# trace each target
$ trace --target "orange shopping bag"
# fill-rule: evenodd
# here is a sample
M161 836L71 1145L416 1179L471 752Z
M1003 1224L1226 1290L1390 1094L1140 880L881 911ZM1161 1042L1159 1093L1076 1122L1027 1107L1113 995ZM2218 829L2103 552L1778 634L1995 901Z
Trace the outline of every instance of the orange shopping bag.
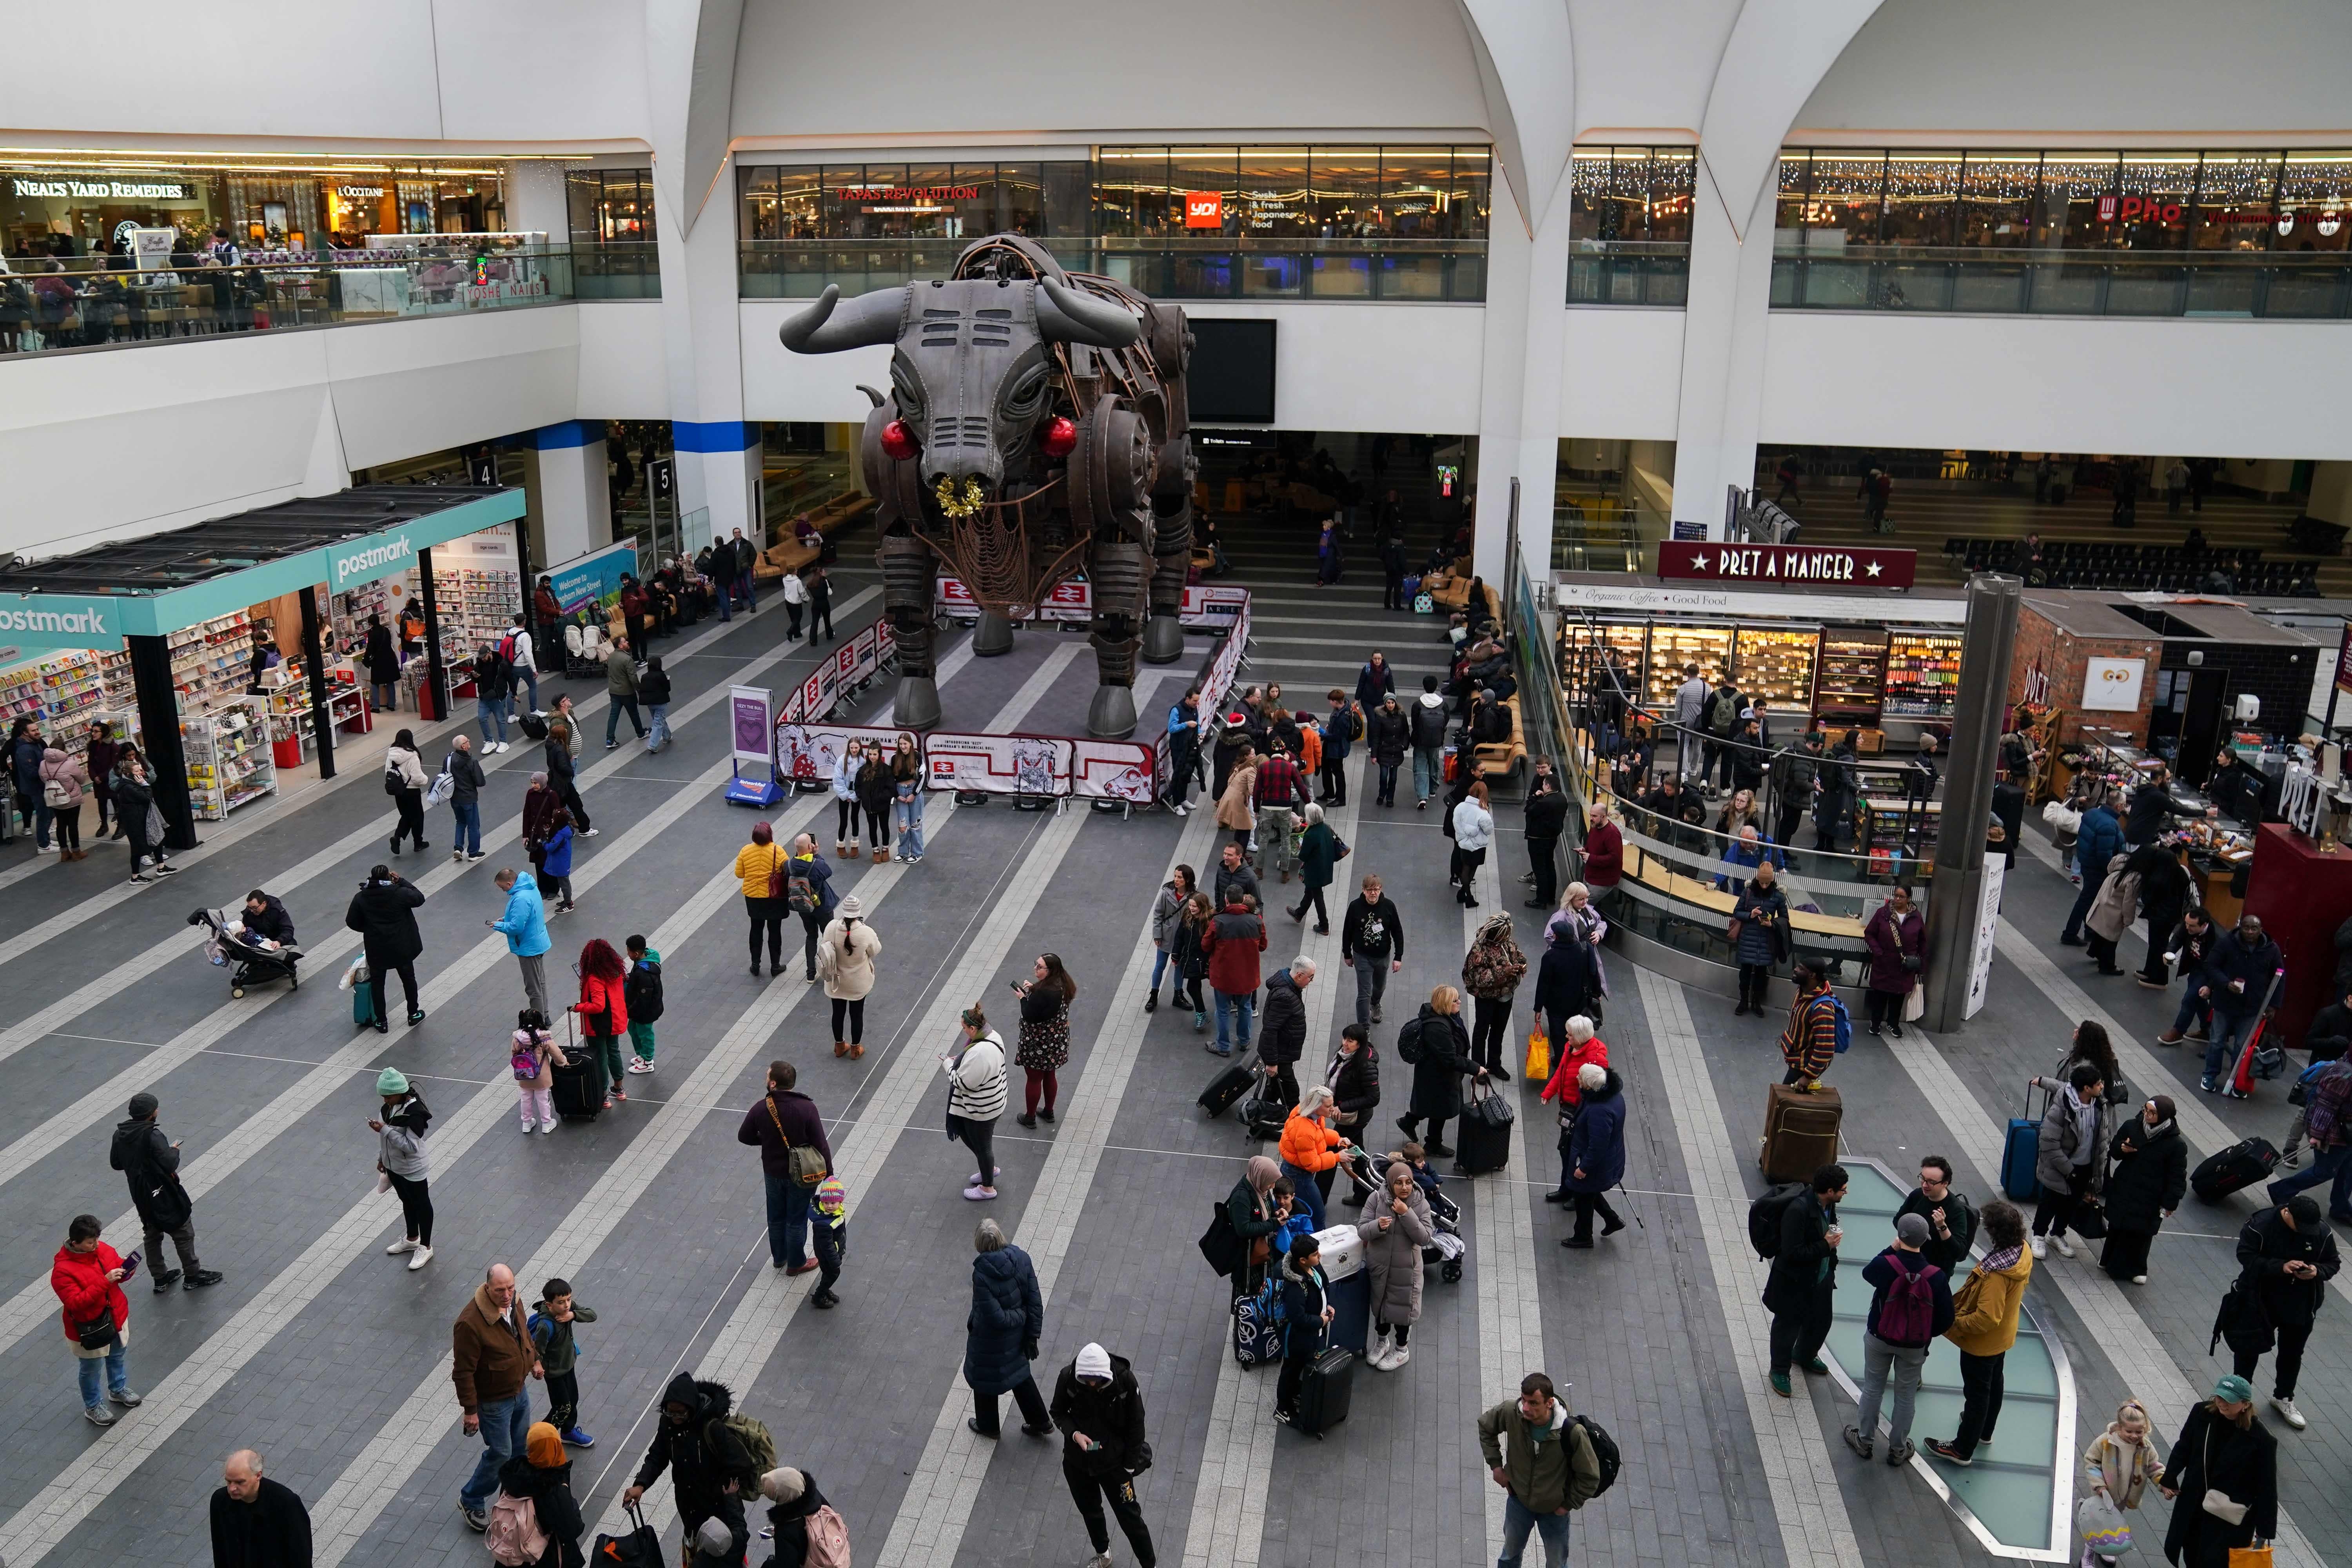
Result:
M1529 1031L1524 1075L1528 1081L1541 1083L1548 1080L1551 1073L1550 1056L1548 1037L1543 1026L1539 1023Z

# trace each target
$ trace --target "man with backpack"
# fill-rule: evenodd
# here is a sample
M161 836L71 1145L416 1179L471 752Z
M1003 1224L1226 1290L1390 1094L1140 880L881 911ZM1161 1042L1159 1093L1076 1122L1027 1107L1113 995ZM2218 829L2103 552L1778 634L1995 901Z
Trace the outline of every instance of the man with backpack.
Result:
M733 1412L731 1391L722 1384L680 1372L665 1389L659 1426L623 1501L633 1508L666 1469L669 1472L684 1541L694 1544L707 1521L719 1520L736 1543L733 1555L711 1560L741 1563L748 1537L743 1501L757 1490L761 1477L776 1467L776 1454L769 1429L754 1418Z
M1927 1259L1922 1250L1931 1238L1929 1221L1918 1213L1899 1215L1893 1245L1863 1267L1862 1278L1874 1288L1864 1340L1864 1370L1857 1423L1843 1428L1847 1447L1865 1461L1873 1457L1879 1410L1891 1377L1894 1392L1885 1462L1899 1468L1912 1458L1915 1449L1908 1437L1921 1373L1930 1347L1954 1322L1948 1270Z
M1734 742L1740 728L1744 699L1727 671L1706 706L1706 733L1700 779L1711 788L1715 788L1719 774L1721 790L1731 788L1733 763L1738 749Z
M1846 1194L1849 1176L1842 1165L1832 1163L1817 1169L1810 1182L1772 1188L1750 1207L1750 1239L1759 1256L1772 1262L1761 1302L1772 1315L1769 1334L1769 1384L1776 1395L1791 1397L1790 1367L1800 1366L1812 1376L1827 1376L1830 1369L1818 1353L1832 1324L1837 1247L1843 1233L1837 1222L1836 1205Z
M1778 1044L1788 1068L1782 1083L1792 1086L1816 1083L1828 1069L1835 1055L1846 1048L1851 1037L1851 1018L1843 1002L1835 996L1826 974L1811 962L1799 958L1791 969L1797 994Z
M1570 1513L1603 1492L1614 1479L1616 1452L1612 1442L1606 1448L1607 1465L1591 1423L1572 1414L1548 1376L1538 1371L1524 1376L1518 1399L1497 1405L1481 1414L1475 1422L1482 1455L1496 1483L1506 1490L1503 1549L1496 1568L1517 1568L1530 1533L1540 1534L1547 1568L1563 1568L1568 1559Z
M128 1119L118 1124L111 1142L110 1164L125 1174L141 1223L155 1294L163 1294L184 1279L190 1292L221 1281L222 1273L203 1268L197 1259L193 1225L193 1201L178 1176L180 1143L164 1136L158 1124L159 1101L153 1094L142 1091L131 1097ZM182 1269L166 1268L163 1246L166 1236L176 1245Z

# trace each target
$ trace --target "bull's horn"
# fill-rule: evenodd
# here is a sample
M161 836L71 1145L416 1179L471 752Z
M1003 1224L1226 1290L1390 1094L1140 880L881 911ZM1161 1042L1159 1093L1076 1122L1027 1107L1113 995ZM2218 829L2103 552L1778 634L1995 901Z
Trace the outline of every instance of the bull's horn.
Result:
M779 329L779 340L786 349L802 353L829 353L864 346L895 342L904 307L904 287L866 292L841 305L837 285L828 285L814 305L785 321Z
M1123 348L1139 341L1141 323L1123 308L1065 287L1047 278L1038 281L1037 319L1041 336L1048 342L1079 342L1103 348Z

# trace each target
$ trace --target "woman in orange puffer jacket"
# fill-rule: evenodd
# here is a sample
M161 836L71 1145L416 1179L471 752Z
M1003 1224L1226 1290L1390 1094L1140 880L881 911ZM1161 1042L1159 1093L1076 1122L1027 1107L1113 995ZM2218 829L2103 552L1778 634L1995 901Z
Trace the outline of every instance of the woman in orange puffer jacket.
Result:
M1299 1205L1309 1215L1314 1229L1324 1229L1325 1204L1334 1171L1341 1158L1340 1151L1352 1147L1349 1140L1331 1130L1328 1121L1335 1112L1333 1093L1326 1085L1309 1087L1284 1126L1277 1147L1284 1173L1291 1177Z

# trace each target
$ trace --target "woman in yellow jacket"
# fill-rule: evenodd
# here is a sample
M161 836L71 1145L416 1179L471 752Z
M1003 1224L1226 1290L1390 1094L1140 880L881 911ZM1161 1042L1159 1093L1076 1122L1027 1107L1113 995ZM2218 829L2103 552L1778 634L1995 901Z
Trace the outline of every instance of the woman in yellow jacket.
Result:
M1352 1147L1349 1140L1331 1130L1329 1122L1336 1111L1333 1091L1326 1085L1309 1087L1283 1127L1278 1145L1282 1172L1292 1179L1297 1201L1309 1216L1314 1229L1324 1229L1325 1204L1331 1172L1340 1161L1340 1151Z
M783 893L783 876L789 858L785 850L774 843L772 826L763 820L753 825L751 842L738 852L732 872L740 879L750 923L750 973L759 976L762 935L764 931L772 972L781 973L782 940L782 929L788 904Z
M2021 1211L2003 1200L1985 1205L1980 1217L1989 1249L1954 1299L1954 1321L1945 1336L1959 1349L1964 1403L1958 1433L1952 1440L1929 1439L1925 1446L1932 1453L1953 1465L1969 1466L1979 1445L1990 1439L2002 1403L2004 1361L2017 1337L2024 1292L2034 1259L2025 1246L2025 1226Z

